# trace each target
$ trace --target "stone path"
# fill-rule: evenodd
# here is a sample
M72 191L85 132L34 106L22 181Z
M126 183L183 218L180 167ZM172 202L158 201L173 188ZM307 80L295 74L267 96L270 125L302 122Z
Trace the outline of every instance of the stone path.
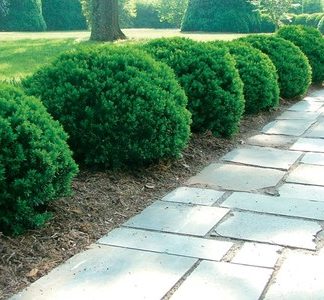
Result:
M88 250L75 256L12 298L28 300L105 299L139 299L158 300L219 299L223 300L240 299L286 299L295 300L324 299L324 94L324 90L319 90L291 107L274 121L264 127L259 134L248 139L244 145L228 153L218 162L208 166L188 181L186 187L180 187L154 203L142 212L102 238Z

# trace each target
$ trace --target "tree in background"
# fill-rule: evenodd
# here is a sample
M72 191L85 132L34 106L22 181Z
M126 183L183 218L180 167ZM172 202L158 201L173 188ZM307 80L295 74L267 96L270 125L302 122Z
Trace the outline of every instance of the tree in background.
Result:
M8 11L8 1L6 0L0 0L0 17L2 22L2 18L7 15Z
M42 15L41 4L41 0L9 0L7 8L8 8L8 13L3 19L3 21L1 25L3 30L12 31L42 31L46 30L46 25L44 19Z
M86 20L82 13L81 5L79 0L42 0L42 8L43 16L45 20L48 30L78 30L87 28Z
M323 0L294 0L292 6L292 8L288 11L295 14L302 14L307 13L307 14L323 12L324 2Z
M90 40L99 41L114 41L120 39L125 39L126 37L120 28L119 23L119 15L118 0L91 0L91 10L92 14L91 29L91 33Z
M260 16L255 6L251 1L247 0L189 0L188 7L186 11L182 27L182 31L198 31L221 32L227 32L246 33L259 31L260 23Z
M261 13L268 15L271 21L275 24L277 30L282 23L281 20L286 17L287 14L292 6L293 2L292 0L255 0L257 1L251 0L252 3L259 7Z
M175 24L175 27L180 28L186 10L188 5L188 0L159 0L158 5L158 9L160 20L161 21L166 21L171 24Z

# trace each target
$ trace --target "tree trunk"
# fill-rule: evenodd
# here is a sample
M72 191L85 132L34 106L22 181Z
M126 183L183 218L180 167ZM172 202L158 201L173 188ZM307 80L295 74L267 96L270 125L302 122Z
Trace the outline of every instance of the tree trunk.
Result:
M114 41L120 39L125 39L126 37L120 28L119 23L119 19L118 0L92 0L92 12L93 16L92 21L92 26L90 40L97 41Z

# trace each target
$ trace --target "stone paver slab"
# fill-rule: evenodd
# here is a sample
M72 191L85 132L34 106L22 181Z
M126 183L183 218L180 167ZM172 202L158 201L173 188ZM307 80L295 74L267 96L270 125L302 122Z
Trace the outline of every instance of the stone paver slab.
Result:
M222 205L222 207L233 208L238 208L238 209L272 214L283 215L295 217L299 217L324 221L324 202L313 201L304 199L289 198L283 197L276 197L264 195L247 193L234 193L226 199Z
M316 250L316 245L313 240L315 235L321 230L321 226L316 222L308 220L290 218L279 216L260 214L249 212L233 212L233 215L216 227L215 234L225 237L260 242L307 249L312 250Z
M322 107L323 103L318 102L304 101L300 101L292 106L287 110L291 111L306 112L315 112L317 111Z
M188 184L198 184L220 189L238 191L251 191L276 186L285 174L285 172L277 170L261 168L246 166L242 166L230 164L211 164L200 172L199 174L189 179Z
M127 221L124 225L130 227L177 233L189 234L191 235L204 236L227 214L229 210L224 208L200 206L194 206L169 202L157 201L148 207L138 215Z
M261 295L266 285L270 278L272 271L268 269L224 263L219 263L203 261L184 282L171 298L173 300L196 299L213 300L217 299L236 300L257 300Z
M277 261L283 248L279 246L264 244L256 243L252 243L246 242L243 246L235 256L232 261L234 263L249 265L256 266L273 268Z
M322 90L315 91L310 94L310 96L315 97L323 97L324 99L324 89L320 89Z
M304 98L305 101L316 102L324 102L324 94L321 98L321 96L309 96Z
M324 138L324 121L322 121L320 122L311 128L306 132L305 137L320 138Z
M233 245L233 243L225 241L220 241L186 236L141 230L128 228L119 228L114 230L99 240L98 243L103 244L150 251L177 255L197 258L218 261L220 261L224 255L228 252Z
M302 120L278 120L276 121L270 122L270 123L263 127L262 132L266 134L288 135L289 136L300 136L316 121Z
M296 111L286 111L283 113L275 119L282 120L307 120L314 121L319 117L321 113L319 112L301 112L303 113Z
M235 149L223 156L222 160L256 166L262 167L273 168L288 170L296 161L301 155L301 152L297 152L264 147L259 147L252 146L248 147Z
M203 205L211 206L212 205L220 198L224 195L224 192L217 191L209 189L204 189L188 187L180 187L165 196L160 200L164 201L177 202L192 204Z
M289 253L287 258L284 262L277 275L274 283L270 287L265 296L265 299L270 300L276 299L289 300L322 300L324 297L324 256L315 256L298 253Z
M299 138L296 143L291 146L291 150L303 151L316 152L323 152L324 154L324 139L308 138Z
M302 158L301 162L307 164L322 165L323 167L324 163L324 153L306 153L306 155Z
M102 246L93 248L75 256L30 286L27 290L13 297L12 300L24 299L25 300L59 300L76 299L80 300L125 299L136 299L140 300L147 299L161 299L168 291L194 264L198 260L190 258L174 256L106 246Z
M280 195L284 197L288 197L304 199L318 201L324 201L324 187L295 184L283 184L278 190Z
M324 186L324 166L309 165L305 164L301 164L289 174L286 180L286 182L304 184L306 184Z
M289 147L294 143L296 142L297 138L295 137L286 136L280 135L276 135L261 134L250 137L247 141L248 144L257 146L274 147L285 148Z

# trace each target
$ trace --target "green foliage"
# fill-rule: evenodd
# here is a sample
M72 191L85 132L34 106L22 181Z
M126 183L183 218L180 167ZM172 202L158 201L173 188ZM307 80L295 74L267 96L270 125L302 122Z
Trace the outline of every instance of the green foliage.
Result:
M9 234L18 234L23 232L24 230L42 226L48 219L50 215L44 209L48 203L56 198L69 194L71 190L71 182L77 171L77 167L72 158L71 153L66 143L67 136L59 123L53 120L39 100L35 98L26 96L21 90L8 85L0 84L0 91L0 209L0 231Z
M196 31L219 32L232 32L239 33L258 32L260 27L260 18L259 13L255 11L255 7L249 1L245 0L190 0L184 18L182 26L182 31Z
M243 85L235 66L234 60L225 48L222 47L218 48L202 43L195 42L191 40L182 38L176 38L166 39L159 39L153 40L144 45L144 49L156 59L166 63L174 70L182 87L183 87L188 97L188 108L192 114L193 123L192 130L202 132L210 129L215 136L230 136L238 130L239 122L244 108L243 89Z
M165 21L169 23L174 25L175 27L180 28L183 20L184 14L188 5L188 0L159 0L158 2L158 6L159 16L161 21Z
M80 49L61 55L52 65L45 67L23 82L28 93L40 96L50 113L63 124L64 128L70 135L69 143L75 154L77 160L89 166L118 168L139 166L165 158L177 157L188 142L190 131L190 114L186 109L187 99L183 91L177 82L171 69L165 65L155 61L145 53L126 47L111 47Z
M41 0L10 0L8 7L8 13L4 18L1 23L1 29L9 31L45 31L46 25L42 15L41 8Z
M260 50L264 53L269 56L276 68L278 73L279 79L280 96L287 99L290 99L298 97L304 94L307 90L311 81L311 69L306 57L299 48L292 43L279 37L264 35L252 35L239 40L250 43L254 47Z
M260 32L265 33L270 33L275 32L276 28L276 26L271 19L269 15L263 14L261 14L261 19Z
M277 32L278 36L292 42L302 50L307 57L312 68L313 75L312 82L321 84L324 80L324 41L321 34L317 29L305 26L297 25L295 26L287 26L283 27Z
M245 112L248 114L255 113L272 108L277 106L279 102L279 95L278 76L275 67L268 56L264 54L259 50L254 48L248 44L235 41L230 42L211 42L211 44L225 46L229 49L230 53L234 58L236 62L236 67L244 84Z
M289 11L290 12L296 14L311 14L316 13L323 12L323 0L294 0L293 3L293 5Z
M323 36L324 32L324 16L323 16L320 21L318 25L318 29L322 34Z
M81 5L79 0L42 0L42 6L43 16L45 20L48 30L82 30L87 28L86 20L82 13Z
M287 25L300 25L309 26L311 27L318 28L320 20L321 20L324 15L323 13L316 13L312 14L307 14L293 15L288 23L286 21Z

